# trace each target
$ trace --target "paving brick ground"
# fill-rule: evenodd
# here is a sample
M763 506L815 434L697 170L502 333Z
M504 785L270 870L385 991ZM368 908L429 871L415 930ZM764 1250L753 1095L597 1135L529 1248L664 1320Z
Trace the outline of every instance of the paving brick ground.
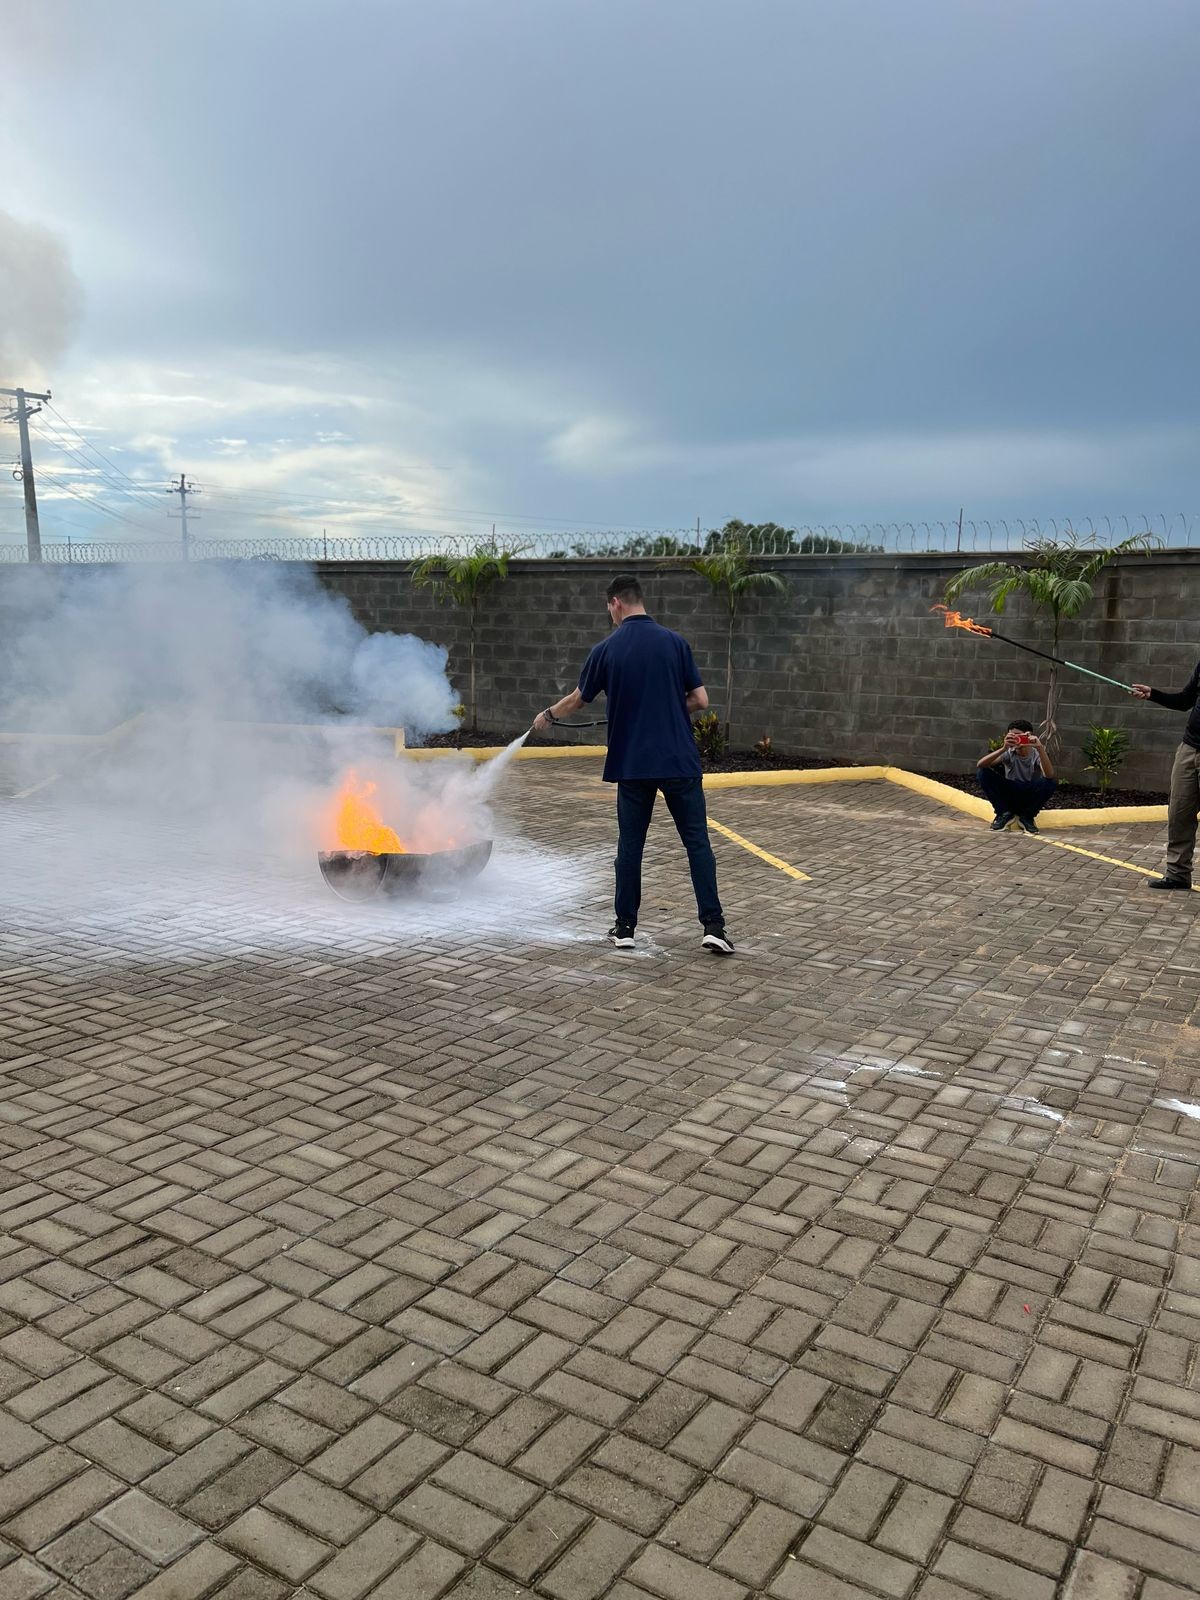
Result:
M1002 837L885 785L714 794L718 819L814 877L798 884L721 838L716 841L738 960L701 958L678 853L660 831L650 858L643 948L624 958L593 938L607 926L608 796L582 762L515 768L505 803L510 833L577 861L503 848L475 903L362 913L332 902L313 872L179 849L143 829L90 865L76 825L46 798L2 811L7 901L0 942L0 1597L105 1600L361 1600L749 1600L1164 1599L1200 1594L1199 897L1150 895L1139 876L1025 837ZM1158 839L1133 828L1069 836L1088 848L1154 866Z

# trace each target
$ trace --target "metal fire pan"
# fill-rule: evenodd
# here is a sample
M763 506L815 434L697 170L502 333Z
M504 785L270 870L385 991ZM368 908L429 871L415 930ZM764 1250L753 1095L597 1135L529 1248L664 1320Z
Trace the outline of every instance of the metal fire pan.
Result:
M380 894L394 896L424 886L442 886L479 875L488 863L492 850L492 840L482 840L466 846L430 853L383 853L343 850L318 853L321 874L330 888L343 899L359 903Z

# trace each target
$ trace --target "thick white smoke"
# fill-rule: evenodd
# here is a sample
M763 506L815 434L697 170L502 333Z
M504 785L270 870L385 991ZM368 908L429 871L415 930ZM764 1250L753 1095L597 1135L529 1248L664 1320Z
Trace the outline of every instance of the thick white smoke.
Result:
M6 573L0 589L2 696L7 721L17 715L44 731L101 732L135 713L158 708L185 717L268 723L321 723L346 718L375 725L408 727L420 736L452 727L455 698L446 675L446 650L411 636L369 633L356 621L345 598L325 591L306 567L247 561L185 565L26 569Z
M327 593L305 567L255 561L171 566L14 570L0 581L0 727L9 735L10 789L32 786L52 776L45 804L82 806L90 839L102 841L107 818L125 829L131 816L182 830L187 839L285 857L330 846L330 800L348 769L382 785L385 821L403 834L419 815L424 844L434 846L434 817L450 835L477 837L489 827L480 777L447 763L396 763L394 728L411 744L454 726L455 701L444 649L415 637L367 633L344 598Z
M46 229L19 220L0 209L0 386L37 385L47 378L49 365L57 359L72 338L82 306L82 291L61 241Z
M411 636L367 633L344 600L325 591L305 567L247 561L159 567L0 569L0 841L7 863L0 904L48 937L92 939L99 962L193 961L277 944L351 952L364 940L535 937L554 943L580 936L577 920L593 879L594 861L562 857L502 836L483 875L456 886L423 882L402 898L347 906L319 875L317 852L336 847L336 798L349 772L377 787L372 798L380 820L417 853L498 836L490 801L507 764L503 757L479 765L465 756L419 761L397 758L391 728L403 728L409 744L455 725L445 650Z

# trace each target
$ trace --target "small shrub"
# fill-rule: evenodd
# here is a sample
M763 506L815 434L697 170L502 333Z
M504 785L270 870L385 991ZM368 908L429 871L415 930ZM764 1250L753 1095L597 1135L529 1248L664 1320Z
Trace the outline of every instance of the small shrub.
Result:
M1097 774L1098 788L1102 793L1108 789L1129 750L1129 736L1125 730L1092 725L1082 750L1087 762L1086 771L1093 771Z
M769 734L764 734L761 740L756 743L753 748L755 753L764 760L771 761L777 759L777 755L773 748L772 741Z
M727 742L720 717L713 710L701 714L693 721L693 735L702 760L711 761L719 761L725 753Z

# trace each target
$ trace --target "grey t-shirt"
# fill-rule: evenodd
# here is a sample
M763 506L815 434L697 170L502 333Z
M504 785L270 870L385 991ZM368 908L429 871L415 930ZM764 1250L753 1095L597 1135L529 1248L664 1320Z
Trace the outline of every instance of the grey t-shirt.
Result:
M1001 760L1007 778L1012 781L1021 782L1030 782L1043 775L1040 756L1034 747L1029 746L1024 750L1006 749L1003 754Z

